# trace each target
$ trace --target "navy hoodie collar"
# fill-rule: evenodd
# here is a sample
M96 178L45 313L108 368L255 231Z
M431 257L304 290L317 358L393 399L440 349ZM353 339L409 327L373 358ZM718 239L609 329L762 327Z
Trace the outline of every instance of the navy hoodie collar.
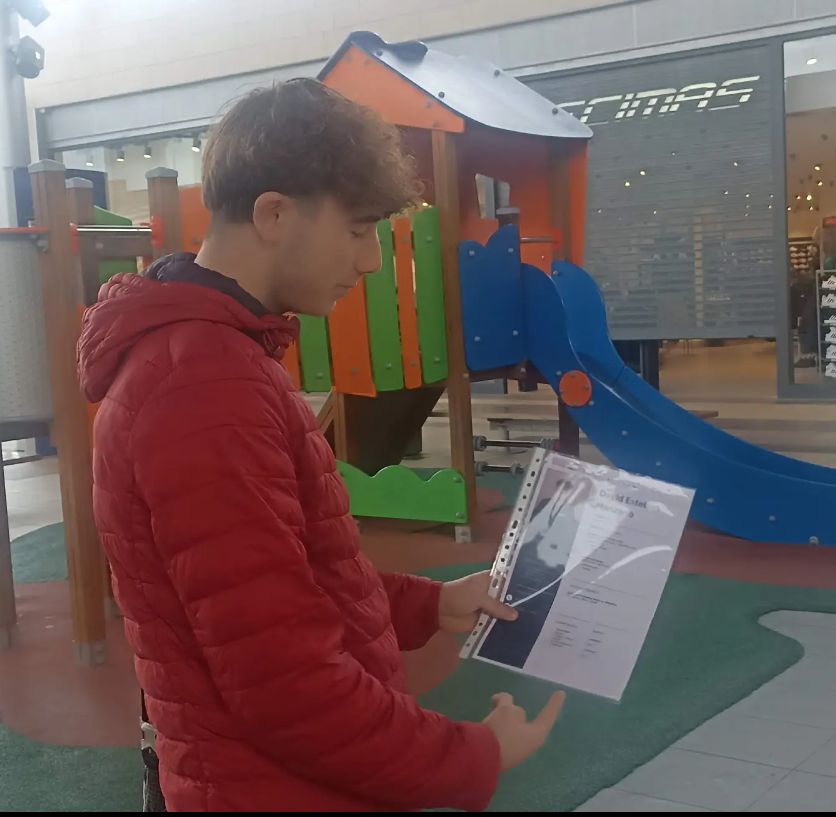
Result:
M141 276L164 283L190 283L216 290L232 298L259 318L272 314L263 304L238 284L235 280L196 263L196 255L192 253L182 252L169 255L159 259L141 273Z

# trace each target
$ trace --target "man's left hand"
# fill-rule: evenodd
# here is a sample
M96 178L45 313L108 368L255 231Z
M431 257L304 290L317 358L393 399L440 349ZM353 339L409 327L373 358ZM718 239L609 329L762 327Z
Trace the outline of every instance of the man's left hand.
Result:
M496 618L513 622L517 617L517 610L488 595L492 579L489 570L443 584L439 604L439 623L442 630L453 633L469 633L475 626L481 612L485 612Z

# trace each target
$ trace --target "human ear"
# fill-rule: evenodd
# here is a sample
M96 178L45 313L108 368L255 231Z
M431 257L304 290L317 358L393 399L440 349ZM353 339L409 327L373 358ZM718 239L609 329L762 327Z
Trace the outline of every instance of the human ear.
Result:
M260 237L265 241L274 242L278 240L284 224L288 218L292 203L286 196L275 192L262 193L256 200L253 209L253 224Z

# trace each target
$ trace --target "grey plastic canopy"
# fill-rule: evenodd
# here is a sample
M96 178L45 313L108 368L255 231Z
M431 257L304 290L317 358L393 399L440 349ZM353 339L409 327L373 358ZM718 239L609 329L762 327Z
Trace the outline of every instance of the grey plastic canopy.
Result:
M588 140L593 134L587 126L506 72L485 61L453 56L430 48L422 42L412 41L390 44L372 32L359 31L351 33L319 73L318 78L324 80L352 46L378 61L453 112L468 120L496 130L551 138Z

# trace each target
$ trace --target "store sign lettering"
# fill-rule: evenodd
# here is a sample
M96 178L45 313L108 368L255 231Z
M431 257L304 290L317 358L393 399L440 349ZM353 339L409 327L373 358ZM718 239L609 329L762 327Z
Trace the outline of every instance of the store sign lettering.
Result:
M608 124L612 121L627 120L632 118L674 114L682 110L701 111L737 108L748 102L754 92L754 84L760 80L760 75L726 80L721 83L708 82L688 85L680 89L666 88L608 96L559 104L560 108L579 116L581 122L596 125Z

